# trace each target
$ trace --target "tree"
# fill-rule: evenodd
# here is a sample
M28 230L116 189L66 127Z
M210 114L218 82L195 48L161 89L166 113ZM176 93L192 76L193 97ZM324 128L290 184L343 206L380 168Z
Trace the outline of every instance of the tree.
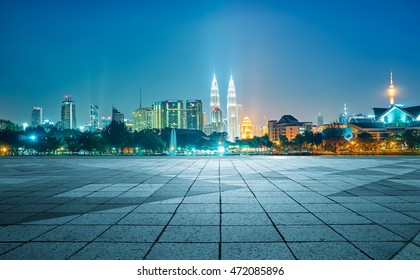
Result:
M297 134L293 140L292 142L298 149L300 153L302 150L302 146L304 145L305 141L305 137L303 135L299 134Z
M109 147L119 149L121 154L125 153L124 152L124 148L129 144L129 140L130 135L124 123L120 122L113 121L102 131L102 135L105 142Z
M363 150L370 150L372 149L372 145L374 141L372 136L370 133L364 132L359 134L355 141L357 141L362 149Z
M18 125L9 120L0 119L0 130L5 130L16 131L14 132L20 131L20 129Z
M332 149L334 153L336 153L338 149L339 144L343 143L345 140L343 136L345 129L341 127L342 126L338 123L332 123L328 125L328 126L323 132L324 138L326 142L327 147L333 148Z
M268 135L266 134L264 135L261 137L260 136L260 141L262 145L268 148L271 148L273 146L273 142L271 142Z
M419 144L420 146L420 131L415 129L413 130L409 130L407 129L402 135L402 140L405 144L410 149L414 152Z
M3 146L7 146L2 148L6 150L8 149L6 148L10 149L12 155L18 155L19 148L22 146L21 135L22 134L18 131L12 129L14 128L10 128L8 127L4 129L0 129L0 145Z
M66 143L67 149L67 150L74 154L80 150L80 146L79 142L78 142L76 137L75 137L69 136L71 137L65 137L64 140L65 145Z
M261 142L259 137L255 136L254 136L251 141L250 143L250 147L255 148L259 148L261 146Z
M90 154L92 154L92 152L97 146L96 141L97 143L97 136L95 136L92 132L88 131L86 131L78 136L77 141L80 146L80 149L86 151Z
M157 131L153 129L146 129L138 132L134 132L132 137L133 141L132 141L134 146L137 147L137 146L144 150L147 150L155 152L162 152L165 148L165 143L159 135Z

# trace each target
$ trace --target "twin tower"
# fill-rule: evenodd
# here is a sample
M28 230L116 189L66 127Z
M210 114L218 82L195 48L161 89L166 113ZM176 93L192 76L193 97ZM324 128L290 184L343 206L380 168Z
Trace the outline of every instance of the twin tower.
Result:
M239 137L240 128L239 130L238 108L236 100L236 92L234 82L231 74L230 78L227 95L227 106L226 129L224 127L224 121L222 117L222 112L220 108L220 98L218 84L216 79L216 75L214 74L211 87L210 100L210 124L215 132L222 132L227 131L228 141L234 141L235 137Z

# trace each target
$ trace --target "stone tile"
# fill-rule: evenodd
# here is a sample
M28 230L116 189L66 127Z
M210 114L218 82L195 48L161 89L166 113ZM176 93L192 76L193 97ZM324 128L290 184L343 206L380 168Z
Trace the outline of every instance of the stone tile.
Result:
M100 235L95 241L121 242L154 242L157 238L165 226L137 226L115 225L111 227L107 231Z
M258 200L256 198L252 197L222 197L222 203L225 204L259 204Z
M68 222L69 225L111 225L115 223L121 219L124 215L127 215L124 213L88 213L80 216Z
M396 212L363 212L365 213L361 213L361 214L369 219L370 219L379 224L418 224L420 230L420 221L406 215Z
M139 260L143 259L148 251L152 245L152 243L135 243L131 242L127 243L115 242L92 242L87 245L82 249L72 256L70 259L75 260Z
M220 214L216 213L202 214L192 214L186 213L184 214L180 213L176 213L173 217L169 224L172 225L199 225L203 226L210 225L219 225L220 223Z
M392 258L395 260L420 260L420 246L417 245L412 243L409 243L400 251Z
M191 243L198 242L196 243L209 242L219 242L220 238L220 232L219 226L168 226L165 230L162 235L158 241L161 242L169 242L171 243L176 242L187 243Z
M222 216L222 224L223 226L228 225L262 225L271 226L271 222L267 215L264 213L223 213Z
M284 237L287 242L292 241L317 241L321 242L330 241L345 241L340 235L335 232L329 227L325 225L304 225L300 226L278 226L279 231Z
M15 248L19 246L24 243L12 242L8 242L6 243L0 243L0 255L4 254L6 252Z
M99 213L128 213L132 211L138 206L133 205L129 206L128 206L116 204L104 204L102 205L101 205L96 208L94 208L94 212Z
M179 204L142 204L133 210L133 213L174 213L177 208Z
M178 209L177 212L178 213L193 213L191 214L198 213L220 213L220 205L218 204L181 204Z
M316 213L319 212L352 212L339 204L335 203L328 203L324 204L314 203L310 203L306 204L303 204L303 205L308 211Z
M404 242L376 242L370 241L368 242L354 242L354 245L371 257L372 259L379 260L386 260L390 259L399 251L404 247L406 243Z
M164 225L168 224L168 223L171 218L173 214L162 214L154 213L156 214L140 213L130 213L118 222L118 224L125 225Z
M280 236L273 226L222 226L222 242L238 242L242 243L255 242L278 242L282 241Z
M320 225L324 223L314 215L311 213L270 213L269 215L276 226L289 225Z
M219 243L156 243L149 255L145 258L152 260L211 260L218 259L219 249Z
M420 246L420 231L411 241L416 244Z
M419 231L420 233L420 226L416 224L415 225L399 224L385 224L382 226L393 232L396 234L401 236L407 240L411 240Z
M317 212L319 213L314 213L318 218L327 224L372 224L372 222L361 215L355 214L357 213L347 212L336 213L332 212Z
M348 240L352 242L361 241L404 241L404 238L401 237L384 228L377 225L332 225L333 228L342 235Z
M35 241L63 241L67 242L80 241L92 241L105 231L110 226L102 225L62 225L42 235L35 239Z
M56 226L42 225L14 225L8 226L0 227L0 242L29 241L46 232L54 228Z
M367 256L348 242L289 242L288 244L295 255L297 259L304 260L364 260L369 259Z
M22 220L20 224L25 225L61 225L66 223L80 216L80 214L72 215L67 214L63 213L40 213L23 220Z
M85 245L87 243L79 242L28 242L17 248L5 254L0 256L0 259L7 260L61 260L69 258L73 254Z
M273 242L271 243L222 243L222 259L227 260L293 260L294 258L292 254L284 242Z
M225 213L255 213L264 212L263 208L259 205L257 204L241 204L237 203L239 204L222 204L222 212Z
M264 210L270 213L298 213L309 212L305 208L300 205L296 203L289 203L285 204L267 204L263 205Z
M372 203L344 203L341 205L349 209L356 212L384 212L393 211L388 208L385 207L378 204Z

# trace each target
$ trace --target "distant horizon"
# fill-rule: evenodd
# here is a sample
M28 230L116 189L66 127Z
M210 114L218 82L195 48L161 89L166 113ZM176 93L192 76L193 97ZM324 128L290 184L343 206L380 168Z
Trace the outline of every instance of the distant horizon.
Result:
M203 103L203 112L209 114L211 81L215 70L219 86L222 113L225 119L229 75L233 73L238 103L244 105L244 113L255 124L264 125L265 119L278 120L283 115L292 115L300 121L316 123L319 111L327 123L335 121L347 105L349 114L372 114L372 107L387 107L389 102L386 92L389 85L389 73L392 69L397 90L395 102L409 107L420 105L420 28L420 2L405 0L397 2L357 0L339 3L331 0L290 2L263 0L196 1L188 0L146 3L135 1L72 1L68 3L20 0L1 2L0 10L0 119L7 119L19 124L30 121L31 107L43 107L44 119L59 121L62 102L66 94L71 94L76 105L78 126L88 124L90 104L99 105L100 116L111 116L112 104L129 119L140 103L139 92L142 88L142 106L150 106L153 102L171 99L200 99Z

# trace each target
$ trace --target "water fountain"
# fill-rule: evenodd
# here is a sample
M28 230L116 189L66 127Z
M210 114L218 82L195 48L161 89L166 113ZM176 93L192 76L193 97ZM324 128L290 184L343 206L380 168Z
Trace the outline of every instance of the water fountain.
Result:
M176 134L176 130L173 128L171 131L170 138L169 155L173 156L176 155L177 143Z

